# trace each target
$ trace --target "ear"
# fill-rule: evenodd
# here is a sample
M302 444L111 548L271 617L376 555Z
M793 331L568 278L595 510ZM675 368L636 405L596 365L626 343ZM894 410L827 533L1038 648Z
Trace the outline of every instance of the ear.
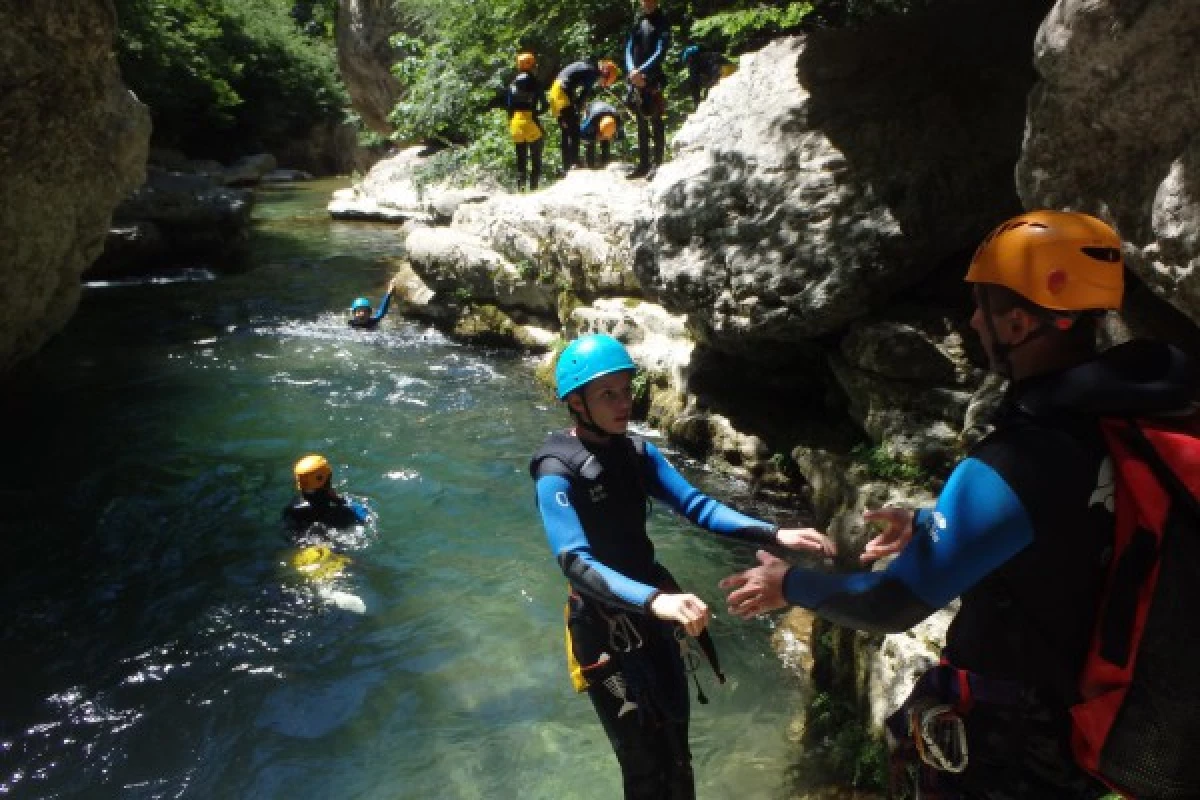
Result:
M1004 325L1010 338L1010 344L1014 345L1019 344L1028 338L1044 324L1044 320L1022 308L1014 308L1005 315Z

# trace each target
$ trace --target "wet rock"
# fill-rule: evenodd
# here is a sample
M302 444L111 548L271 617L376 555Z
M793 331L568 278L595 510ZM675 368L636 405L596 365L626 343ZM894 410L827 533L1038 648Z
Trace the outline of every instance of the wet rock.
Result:
M117 22L111 2L104 0L64 0L52 3L6 3L0 10L0 75L4 75L4 91L0 93L0 173L4 174L0 199L0 251L5 271L5 288L0 303L0 370L33 353L73 315L80 295L80 275L100 254L116 203L142 181L150 129L149 112L122 84L112 52Z
M390 43L390 36L402 30L391 0L342 0L337 3L336 41L339 70L354 107L367 127L379 134L387 135L394 131L387 117L401 96L400 82L392 75L391 68L395 60L395 52Z

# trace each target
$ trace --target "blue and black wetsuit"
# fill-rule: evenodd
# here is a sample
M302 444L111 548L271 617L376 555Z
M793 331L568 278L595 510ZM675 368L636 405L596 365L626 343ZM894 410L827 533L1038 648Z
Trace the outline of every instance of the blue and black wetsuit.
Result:
M646 75L646 84L641 89L631 84L628 99L629 104L636 111L639 145L639 163L636 171L644 173L651 168L650 137L652 126L653 140L653 166L661 165L665 150L663 114L665 110L663 91L666 82L663 70L663 63L670 44L670 28L665 14L659 7L649 13L639 12L626 44L625 59L627 72L638 70Z
M370 317L361 319L351 316L348 320L348 324L352 327L367 329L373 329L378 326L389 310L393 293L390 289L384 296L381 301L378 310Z
M720 53L713 51L697 51L687 61L687 77L685 81L689 93L693 100L694 109L698 108L699 104L705 93L719 82L724 68L733 67L733 62Z
M688 740L689 699L684 669L672 626L649 614L652 599L661 591L679 591L669 574L657 561L646 528L649 498L658 499L697 525L717 533L757 544L774 543L776 527L736 512L693 488L665 459L656 447L636 437L614 437L605 445L586 442L566 431L551 434L531 460L530 470L536 484L537 501L551 549L571 587L568 628L573 659L590 681L588 692L621 765L626 798L691 798L695 796Z
M578 165L579 159L580 133L579 128L581 116L586 103L590 100L601 75L597 65L588 61L579 61L568 65L559 72L555 82L559 85L569 101L567 105L559 110L557 118L561 134L561 150L563 155L564 171Z
M613 139L622 139L624 135L621 118L618 111L612 104L601 101L594 101L588 105L586 113L579 126L579 136L586 144L586 163L589 168L596 168L596 145L599 132L599 122L606 117L612 117L617 123L617 132ZM600 142L601 156L600 167L608 164L611 157L611 141Z
M539 115L547 109L547 101L541 84L532 72L520 72L509 86L505 98L505 106L510 119L510 131L514 130L511 122L514 115L520 113L529 116L529 121L537 130L522 129L518 125L518 132L513 134L516 151L517 181L519 189L524 189L526 182L532 190L538 189L542 167L542 156L544 145Z
M356 501L326 492L310 492L294 498L282 512L284 525L293 543L300 547L328 543L327 533L328 529L343 529L366 523L368 516L367 509Z
M903 631L959 596L963 603L949 630L943 656L957 668L1022 688L1021 702L1005 707L976 706L966 719L970 763L960 776L945 775L950 798L1092 798L1106 793L1076 766L1069 752L1067 708L1076 701L1076 683L1088 648L1113 531L1111 471L1102 467L1108 455L1097 422L1099 416L1164 414L1186 408L1197 390L1190 366L1180 352L1148 342L1133 342L1074 368L1015 384L996 420L996 428L953 471L934 508L917 511L912 542L882 571L833 576L793 567L784 585L786 599L847 627L880 632Z

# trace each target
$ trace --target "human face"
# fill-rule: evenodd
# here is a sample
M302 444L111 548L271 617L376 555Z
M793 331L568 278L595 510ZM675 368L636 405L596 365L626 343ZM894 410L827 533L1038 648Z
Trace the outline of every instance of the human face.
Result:
M652 13L658 6L658 0L641 0L641 6L644 13Z
M627 431L633 407L632 372L624 371L599 377L586 385L582 391L583 397L576 395L572 396L572 408L586 419L590 418L591 423L610 435L621 435Z
M353 316L357 319L366 319L370 317L371 313L371 309L368 307L361 307L353 310Z

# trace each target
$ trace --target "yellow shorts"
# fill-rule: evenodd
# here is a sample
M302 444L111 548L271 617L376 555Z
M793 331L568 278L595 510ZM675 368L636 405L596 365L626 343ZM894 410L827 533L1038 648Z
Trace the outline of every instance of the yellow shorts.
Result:
M564 89L560 81L555 80L548 93L549 104L550 112L555 118L559 117L565 107L570 106L570 99L567 93Z
M542 138L542 130L535 120L531 111L514 111L509 124L509 129L513 142L519 144L536 142Z
M332 578L339 574L350 561L349 557L333 552L329 547L321 545L316 545L303 548L293 554L290 560L293 567L304 576L315 581L324 581Z

